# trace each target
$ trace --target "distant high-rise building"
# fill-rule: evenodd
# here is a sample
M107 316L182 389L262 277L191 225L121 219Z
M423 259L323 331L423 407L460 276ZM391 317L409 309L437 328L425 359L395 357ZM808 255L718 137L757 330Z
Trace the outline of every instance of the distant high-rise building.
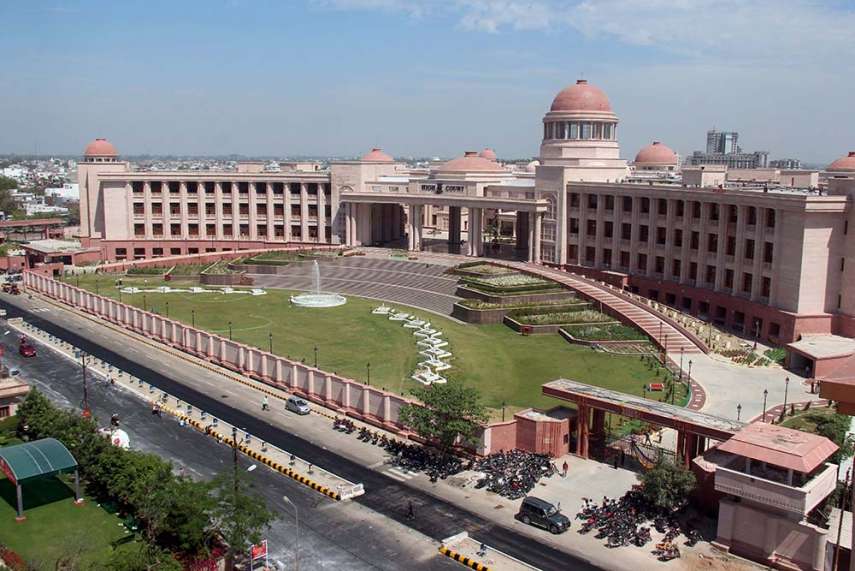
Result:
M799 159L787 158L782 159L778 159L769 161L769 167L787 170L797 170L802 168L801 163Z
M718 131L714 129L707 132L706 152L696 151L686 159L687 164L694 166L705 165L724 165L732 169L763 168L767 166L768 153L764 151L743 152L738 143L738 132L732 131Z
M738 132L728 132L718 131L713 129L707 132L707 136L706 153L711 154L717 153L730 154L740 152L738 145Z

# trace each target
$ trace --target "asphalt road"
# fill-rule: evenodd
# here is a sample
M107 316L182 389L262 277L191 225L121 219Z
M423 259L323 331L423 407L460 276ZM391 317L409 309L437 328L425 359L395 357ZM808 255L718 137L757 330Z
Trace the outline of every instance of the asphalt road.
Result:
M400 561L408 561L407 567L422 570L453 570L458 564L437 554L436 543L408 528L389 521L361 505L348 502L338 503L260 465L245 475L254 490L265 498L278 517L266 534L271 551L271 562L285 569L293 569L296 528L293 510L281 498L286 495L297 507L300 519L299 545L300 565L312 569L400 569ZM200 479L209 479L232 467L232 449L188 428L182 428L174 418L165 415L161 418L151 415L148 405L130 392L111 387L98 376L89 374L89 404L100 425L107 426L112 413L119 414L122 428L128 432L134 449L154 453L172 462L176 472ZM41 346L37 358L25 359L17 354L17 335L13 331L0 337L5 348L4 364L21 370L22 376L60 406L79 408L82 400L80 368L66 357ZM254 462L240 455L239 460L242 469L248 469ZM2 328L0 335L9 330Z
M169 377L127 358L124 350L104 346L80 335L62 323L50 321L41 314L31 312L18 303L20 299L4 295L0 306L7 310L9 317L22 317L33 324L97 357L114 365L195 406L248 431L255 436L306 459L314 459L315 464L352 481L364 483L367 493L352 501L437 541L465 529L489 545L543 570L562 569L586 570L598 568L588 562L485 519L459 506L441 500L419 489L411 487L325 449L321 446L268 424L260 419L211 396L191 389ZM414 504L417 515L415 520L407 520L406 507L410 501ZM374 542L364 543L361 549L374 549ZM386 563L398 568L393 560Z

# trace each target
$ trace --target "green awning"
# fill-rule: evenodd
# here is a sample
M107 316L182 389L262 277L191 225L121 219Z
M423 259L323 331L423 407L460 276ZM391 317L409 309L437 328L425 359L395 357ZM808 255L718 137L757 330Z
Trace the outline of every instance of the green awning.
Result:
M13 483L19 483L32 478L51 475L75 469L78 464L66 447L59 441L53 438L48 438L39 440L0 448L0 468Z

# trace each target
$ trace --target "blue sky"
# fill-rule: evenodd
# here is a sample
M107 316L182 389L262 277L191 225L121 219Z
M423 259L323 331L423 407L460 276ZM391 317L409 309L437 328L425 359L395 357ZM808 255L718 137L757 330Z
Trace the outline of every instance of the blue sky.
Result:
M555 93L581 76L605 89L622 121L618 132L625 158L654 138L685 154L703 146L706 128L739 129L744 149L768 149L773 157L792 156L823 164L855 148L855 4L790 0L785 5L771 0L286 0L76 2L6 1L0 3L2 70L0 74L0 152L78 153L95 136L109 137L123 153L287 155L305 154L348 155L379 145L397 156L453 155L491 145L503 158L537 155L541 119Z

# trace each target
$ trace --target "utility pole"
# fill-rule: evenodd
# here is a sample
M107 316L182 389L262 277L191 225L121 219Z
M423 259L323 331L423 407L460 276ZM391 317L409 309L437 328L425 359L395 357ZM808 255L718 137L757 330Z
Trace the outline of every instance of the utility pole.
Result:
M91 411L88 400L88 387L86 371L87 372L86 354L81 349L80 354L83 383L83 409L82 416L85 418L91 418Z

